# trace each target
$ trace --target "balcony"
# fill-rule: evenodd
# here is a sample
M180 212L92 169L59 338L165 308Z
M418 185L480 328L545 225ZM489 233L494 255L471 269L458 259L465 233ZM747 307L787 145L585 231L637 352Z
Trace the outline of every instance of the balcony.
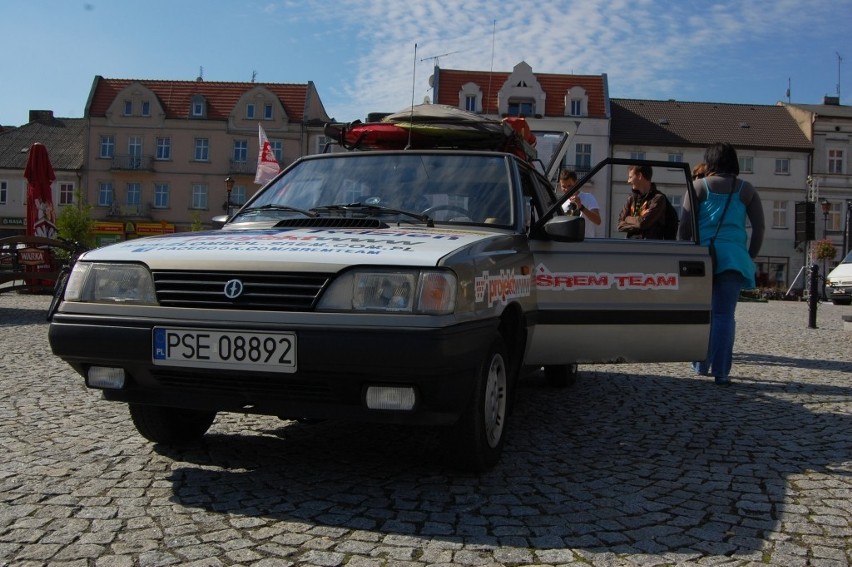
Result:
M128 171L153 171L153 156L149 155L145 156L125 155L115 155L112 159L111 170Z
M121 205L114 202L110 207L106 216L109 218L117 219L140 218L149 218L150 216L151 203L128 205Z
M257 165L255 162L243 161L230 160L228 174L233 174L256 175L256 170Z

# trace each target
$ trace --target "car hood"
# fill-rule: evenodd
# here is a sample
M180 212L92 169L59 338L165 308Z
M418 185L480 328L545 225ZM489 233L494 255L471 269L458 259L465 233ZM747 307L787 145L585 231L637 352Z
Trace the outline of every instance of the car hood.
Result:
M394 227L385 229L292 228L229 230L179 233L125 241L90 251L80 259L90 261L104 261L141 262L153 269L275 269L268 266L287 263L289 269L326 271L354 264L398 266L434 266L445 256L458 249L501 234L492 231L437 228L411 229Z

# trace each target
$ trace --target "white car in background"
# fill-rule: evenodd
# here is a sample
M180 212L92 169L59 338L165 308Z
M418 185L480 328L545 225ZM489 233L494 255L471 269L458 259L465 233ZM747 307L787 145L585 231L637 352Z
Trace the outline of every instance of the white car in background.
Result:
M826 276L826 284L830 289L829 297L835 305L848 305L852 304L852 251Z

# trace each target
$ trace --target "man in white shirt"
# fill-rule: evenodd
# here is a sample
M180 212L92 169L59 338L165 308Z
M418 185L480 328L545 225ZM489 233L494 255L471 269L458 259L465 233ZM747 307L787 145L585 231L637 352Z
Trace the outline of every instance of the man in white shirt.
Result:
M568 199L563 205L563 210L567 213L582 216L585 220L585 238L592 238L596 237L596 227L602 223L601 217L600 208L595 198L591 193L580 191ZM564 169L560 173L559 184L563 194L569 191L577 184L577 174L572 170ZM591 183L587 183L583 188L590 187Z

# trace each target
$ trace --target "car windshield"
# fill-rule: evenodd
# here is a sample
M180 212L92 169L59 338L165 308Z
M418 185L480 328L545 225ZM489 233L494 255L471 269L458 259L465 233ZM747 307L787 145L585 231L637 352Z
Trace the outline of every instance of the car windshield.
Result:
M279 221L286 218L325 216L377 217L386 222L482 224L510 227L515 223L508 160L498 155L435 153L363 153L304 159L266 188L244 207L231 222Z

